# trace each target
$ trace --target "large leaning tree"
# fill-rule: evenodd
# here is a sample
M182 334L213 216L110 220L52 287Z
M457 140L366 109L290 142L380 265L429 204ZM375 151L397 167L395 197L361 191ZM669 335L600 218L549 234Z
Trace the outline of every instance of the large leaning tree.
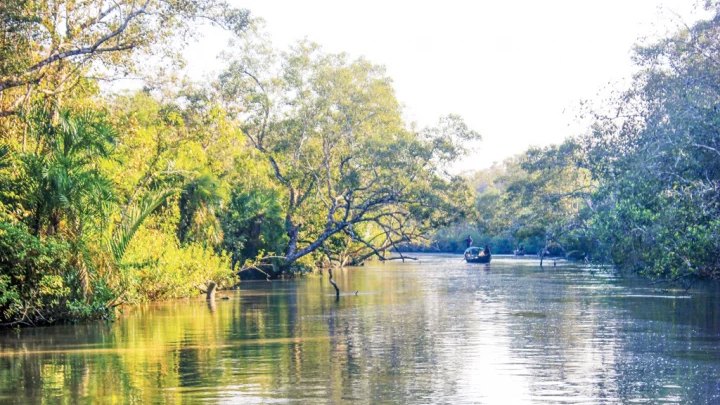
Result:
M344 54L325 54L314 43L300 42L288 52L278 55L263 42L249 42L239 45L241 58L233 59L217 83L220 92L241 123L244 135L272 168L275 180L284 190L286 245L283 254L288 265L313 252L322 251L330 254L340 238L360 248L356 253L362 259L374 255L384 259L384 252L404 243L420 238L429 230L455 220L472 207L470 190L463 181L446 173L447 166L464 154L465 143L480 139L479 135L467 127L458 116L442 118L437 127L417 132L407 128L401 117L402 111L384 69L363 59L351 60Z
M249 22L248 10L234 8L221 0L114 0L3 0L0 6L0 117L17 114L33 95L57 96L82 83L84 78L105 79L138 74L137 63L140 58L168 57L178 61L179 48L172 44L181 44L193 33L197 23L208 22L238 33L246 29Z

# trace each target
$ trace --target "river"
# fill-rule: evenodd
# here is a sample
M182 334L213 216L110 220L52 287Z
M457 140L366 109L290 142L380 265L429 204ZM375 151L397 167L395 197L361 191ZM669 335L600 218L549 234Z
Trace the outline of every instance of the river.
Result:
M306 276L291 281L243 282L237 291L220 292L214 304L198 298L124 308L116 322L0 331L0 403L18 404L109 403L127 404L331 403L443 403L447 404L598 403L720 403L720 290L710 287L684 291L648 285L647 280L564 263L539 268L537 260L494 257L491 265L465 264L458 255L422 255L419 262L393 262L333 271L343 293L337 302L326 276Z

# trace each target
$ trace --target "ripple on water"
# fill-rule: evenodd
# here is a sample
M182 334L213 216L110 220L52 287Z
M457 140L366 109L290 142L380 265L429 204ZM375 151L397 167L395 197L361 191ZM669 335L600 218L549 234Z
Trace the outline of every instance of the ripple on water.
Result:
M698 291L691 296L678 291L657 292L644 281L620 276L603 270L587 270L568 263L539 270L536 260L496 259L488 268L461 263L457 256L422 255L421 262L390 263L333 271L343 294L338 302L326 277L312 276L288 282L246 283L210 307L203 299L177 301L130 309L115 323L21 330L19 334L0 333L0 403L100 402L134 403L445 403L449 404L484 403L720 403L720 304L717 293Z

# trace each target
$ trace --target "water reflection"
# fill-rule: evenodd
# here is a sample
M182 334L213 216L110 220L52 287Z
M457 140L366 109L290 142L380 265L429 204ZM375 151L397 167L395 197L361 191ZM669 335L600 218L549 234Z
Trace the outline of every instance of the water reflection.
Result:
M452 256L424 256L421 263L391 263L333 272L333 277L344 292L338 302L326 275L285 282L243 283L241 291L221 294L214 303L202 298L129 308L117 323L31 329L0 334L0 403L270 403L297 400L315 403L625 403L629 402L710 403L720 401L720 304L718 291L698 291L689 298L681 291L658 292L641 280L621 278L605 271L593 272L562 264L541 270L535 261L494 257L492 265L465 264Z

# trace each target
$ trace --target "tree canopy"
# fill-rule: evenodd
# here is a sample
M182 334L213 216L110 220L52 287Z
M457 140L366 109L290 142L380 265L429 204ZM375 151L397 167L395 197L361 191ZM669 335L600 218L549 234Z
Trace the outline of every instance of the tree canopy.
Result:
M344 54L325 54L318 45L304 41L282 53L271 48L245 10L233 8L222 2L192 1L166 2L150 0L143 2L5 2L0 8L5 23L0 39L0 103L0 222L0 269L0 323L32 325L93 316L110 316L117 305L147 300L181 297L215 286L232 286L238 274L253 268L272 278L283 272L311 269L324 265L358 264L374 255L384 260L386 251L425 237L428 230L463 217L472 206L472 195L464 179L448 175L444 170L463 153L463 143L480 137L456 116L444 117L437 127L415 132L405 121L385 69L364 59L351 60ZM141 69L140 58L155 55L177 62L174 45L206 20L233 31L236 43L228 52L228 68L213 81L198 83L187 82L123 93L102 93L99 84L117 74L130 74Z
M558 145L530 149L488 169L465 175L450 174L453 165L480 136L455 115L441 117L436 126L420 129L405 120L386 69L363 58L327 52L306 39L281 52L273 48L259 24L245 11L221 1L45 1L11 0L0 4L0 253L0 325L33 325L71 319L111 316L115 305L186 296L215 286L228 287L252 269L267 277L325 266L357 265L375 256L380 260L405 259L409 249L456 250L469 233L481 245L490 244L495 252L527 251L614 264L655 276L686 280L720 275L720 122L717 109L720 50L720 17L699 22L653 44L637 47L634 54L639 70L629 88L593 114L595 122L589 131ZM166 84L169 71L146 69L145 63L163 59L171 74L180 61L177 51L204 21L233 32L222 72L207 81ZM160 85L129 92L101 92L105 80L142 73Z
M634 58L638 68L630 86L608 102L593 107L589 112L595 123L587 132L556 146L534 148L476 176L481 182L476 199L479 212L476 228L486 238L500 238L504 246L529 243L540 250L612 264L650 275L685 281L706 277L717 278L720 273L720 221L720 145L718 112L720 55L720 16L715 2L707 2L706 7L717 11L713 18L680 28L674 34L657 42L635 47ZM461 238L459 231L442 237Z
M597 115L598 121L592 132L583 139L587 149L587 165L600 181L600 187L594 198L598 214L595 227L603 254L622 265L646 270L659 275L673 276L715 274L720 270L718 235L720 212L718 196L720 175L720 145L718 111L720 19L717 15L713 19L696 23L657 43L636 48L635 59L641 69L630 88L616 100L614 116Z
M137 1L121 0L111 2L103 1L49 0L8 0L0 4L0 15L3 23L0 29L0 116L18 113L20 105L30 101L33 94L59 95L78 85L90 86L98 80L138 73L137 64L141 57L165 57L176 61L179 57L177 42L181 43L193 33L199 22L206 21L240 34L250 23L248 10L233 8L224 1L210 0L176 0L172 1L152 0Z
M402 120L400 107L384 69L361 59L349 61L345 54L325 54L315 43L301 42L288 52L276 56L269 48L255 45L256 49L263 49L262 60L234 59L216 84L229 107L243 123L241 128L252 146L266 158L272 168L276 182L286 191L285 227L289 240L283 254L289 263L325 246L335 235L343 235L382 258L381 252L421 236L430 228L463 215L469 203L467 190L460 179L445 175L443 169L464 153L463 143L479 138L478 134L467 127L458 116L443 118L437 127L418 132L407 129Z

